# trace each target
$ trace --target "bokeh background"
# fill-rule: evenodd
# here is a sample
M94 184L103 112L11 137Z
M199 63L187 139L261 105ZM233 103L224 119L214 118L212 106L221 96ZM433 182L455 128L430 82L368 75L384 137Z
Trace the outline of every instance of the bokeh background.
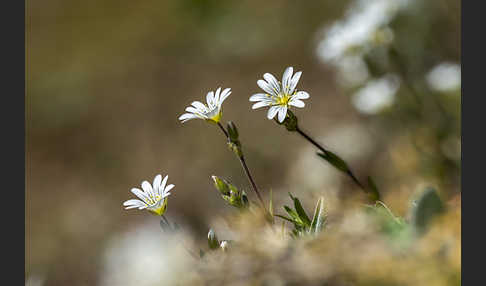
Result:
M208 91L231 86L233 92L223 106L223 121L232 120L238 126L247 162L266 198L272 188L277 206L288 201L287 192L298 195L306 206L312 207L314 197L322 193L332 201L359 192L347 178L316 157L314 148L301 138L268 120L264 110L252 111L248 97L259 91L256 81L269 71L279 79L287 65L304 72L297 88L311 93L305 108L295 111L302 128L347 161L361 180L372 175L392 209L404 216L409 196L426 186L434 186L445 200L455 200L460 194L461 132L461 30L461 2L456 0L406 1L276 1L170 0L162 1L78 0L27 1L26 20L26 227L26 280L28 285L115 285L109 277L113 272L113 252L121 266L134 253L148 251L158 240L127 243L120 239L138 235L141 225L160 232L157 217L136 210L124 211L122 202L134 196L128 191L159 173L169 175L169 182L176 185L169 202L168 218L176 222L196 239L204 240L213 219L231 211L213 187L210 176L217 175L252 193L239 163L228 149L218 128L199 120L180 124L177 119L192 101L203 99Z

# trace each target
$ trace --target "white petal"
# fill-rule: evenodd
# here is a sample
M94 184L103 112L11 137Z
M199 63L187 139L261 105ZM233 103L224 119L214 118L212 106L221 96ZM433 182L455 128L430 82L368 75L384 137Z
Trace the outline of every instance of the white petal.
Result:
M166 175L162 181L159 188L160 190L164 190L168 179L168 175Z
M182 115L177 119L184 121L196 118L198 118L193 114L186 113Z
M216 91L215 93L214 100L214 105L218 105L220 96L221 88L220 86Z
M267 93L276 96L277 94L267 82L263 80L258 80L257 83L257 85Z
M223 90L220 96L218 105L221 106L221 105L226 98L231 94L231 89L229 88L227 88Z
M199 117L195 115L191 114L183 114L183 115L179 117L179 121L180 119L181 123L185 123L187 121L194 119L198 119Z
M266 94L262 93L259 93L252 95L249 99L250 102L253 102L265 100L269 99L269 96Z
M145 203L139 200L135 199L131 199L126 201L122 204L127 208L124 209L128 209L137 208L147 205Z
M289 105L291 105L299 108L303 108L305 105L306 104L302 101L298 99L292 99L289 101Z
M143 181L141 185L143 190L146 191L144 192L150 196L148 197L154 197L154 194L152 186L148 181Z
M281 106L283 107L280 107L278 115L278 120L281 124L284 121L287 113L287 107L285 106Z
M206 98L207 104L209 107L210 109L212 105L213 105L214 99L214 93L215 92L212 91L208 92Z
M175 185L174 184L170 184L165 187L165 192L167 192L171 190L171 189L175 187Z
M192 105L198 109L202 112L207 112L208 110L206 106L202 103L198 101L194 101L193 103L192 101Z
M272 119L273 119L278 112L280 108L280 106L274 106L270 107L267 114L267 118L271 120Z
M289 94L292 94L294 91L297 84L300 79L302 72L300 71L296 73L295 73L290 82Z
M185 111L188 112L198 114L196 113L200 113L202 112L198 109L192 106L190 106L186 108Z
M263 76L266 81L267 81L274 91L274 92L278 94L280 91L280 86L277 80L273 75L269 73L265 73Z
M125 206L130 206L134 205L138 206L145 205L145 203L139 200L135 199L131 199L126 201L122 204Z
M290 85L291 79L293 72L293 67L288 67L284 72L282 78L282 85L284 92L288 93L290 89Z
M303 91L299 91L294 95L293 94L292 99L308 99L310 96L307 92Z
M165 189L162 198L163 196L163 198L168 196L170 193L168 192L176 186L172 184L168 185Z
M149 198L148 197L144 192L137 188L132 188L131 191L132 193L142 200L142 201L147 202Z
M160 195L160 185L162 178L163 177L159 174L154 178L153 185L154 192L156 195Z
M252 108L253 109L261 108L262 107L271 105L271 101L260 101L262 102L258 102L253 105Z

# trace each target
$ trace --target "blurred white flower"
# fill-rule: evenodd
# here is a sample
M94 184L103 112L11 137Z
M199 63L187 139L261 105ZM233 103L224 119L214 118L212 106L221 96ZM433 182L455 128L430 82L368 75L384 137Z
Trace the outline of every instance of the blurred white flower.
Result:
M192 119L201 119L212 122L218 123L222 115L222 111L221 106L223 102L231 93L231 88L226 88L221 93L221 88L218 88L215 93L212 91L208 92L206 97L207 105L204 104L198 101L194 101L191 106L190 106L185 109L186 113L180 116L179 119L182 123Z
M375 114L388 107L392 105L395 99L395 95L398 90L400 83L399 77L395 75L386 75L381 78L376 80L369 81L366 85L355 93L352 98L352 102L356 109L361 112L365 114Z
M461 88L461 66L458 64L448 62L444 62L436 66L427 74L426 79L428 84L431 89L438 91L444 92L457 90Z
M160 174L155 177L152 185L147 181L143 181L141 185L143 191L137 188L132 188L131 192L137 196L141 200L135 199L131 199L124 202L123 205L126 206L126 209L130 209L137 208L141 210L146 209L155 214L160 216L164 214L167 207L167 197L172 193L168 192L175 186L173 184L167 185L168 175L162 180L162 176Z
M285 119L287 114L287 110L292 106L303 108L305 105L302 99L306 99L311 96L305 91L297 91L296 86L301 76L302 72L296 72L293 76L293 67L288 67L283 74L281 84L271 73L266 73L262 76L265 80L261 79L257 81L258 86L266 93L259 93L252 95L249 99L250 102L256 102L251 109L255 109L263 107L270 106L266 117L271 120L278 114L278 120L281 124Z
M369 71L367 66L362 57L358 56L346 56L339 60L339 62L336 66L337 70L337 80L342 86L351 88L363 84L369 77Z
M336 22L336 23L326 30L324 39L318 44L317 51L318 57L325 62L337 61L343 57L351 51L362 53L377 45L388 44L393 40L393 31L387 27L390 21L394 18L398 11L406 6L410 0L356 0L349 9L345 18Z
M140 286L177 285L184 278L190 279L191 273L188 273L187 269L192 269L194 259L184 251L184 247L193 247L192 237L187 233L183 232L171 233L169 234L162 231L155 224L149 223L139 223L127 232L114 234L107 242L101 257L100 277L97 285L108 286L114 285L121 286L135 285Z

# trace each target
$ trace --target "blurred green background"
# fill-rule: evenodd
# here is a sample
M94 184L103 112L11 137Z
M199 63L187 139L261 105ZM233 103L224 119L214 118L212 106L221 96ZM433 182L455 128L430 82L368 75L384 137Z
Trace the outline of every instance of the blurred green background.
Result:
M204 99L207 91L231 86L233 93L223 105L223 121L232 120L237 124L248 164L265 196L271 188L278 203L284 201L288 191L300 196L309 207L314 195L321 193L339 199L357 191L349 180L317 158L314 150L307 142L267 119L264 110L252 111L249 96L260 91L255 82L267 71L280 78L287 65L304 72L297 88L311 93L305 108L296 111L301 127L326 146L346 159L359 178L373 177L392 206L402 215L405 208L403 201L423 185L433 185L448 200L460 193L460 118L461 102L460 83L450 88L431 89L430 71L443 62L461 66L460 1L405 1L403 12L394 14L384 25L393 31L392 47L371 47L357 53L367 68L367 79L353 86L340 79L339 64L321 57L320 48L328 27L349 16L348 7L365 1L229 1L217 0L141 1L48 0L27 2L26 19L26 230L26 277L35 276L46 285L103 285L104 254L112 238L146 222L158 228L158 219L144 212L123 210L122 202L133 197L129 190L159 173L169 175L169 182L176 185L169 201L168 217L201 239L205 238L212 218L231 211L213 187L210 176L218 175L245 189L254 198L240 165L226 145L217 127L198 120L181 125L177 119L192 101ZM364 112L353 103L354 93L368 83L391 72L400 79L392 104L377 111ZM434 82L449 84L451 79L439 73Z

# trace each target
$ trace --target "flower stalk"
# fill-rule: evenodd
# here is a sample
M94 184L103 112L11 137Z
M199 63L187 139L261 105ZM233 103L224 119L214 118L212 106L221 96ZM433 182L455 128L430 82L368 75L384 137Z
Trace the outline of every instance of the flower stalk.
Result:
M326 149L307 134L298 126L298 120L296 116L288 109L286 119L281 123L277 121L277 123L285 126L288 131L292 132L296 132L305 139L320 150L324 154L317 154L326 159L330 163L336 168L343 172L352 179L354 183L367 193L368 193L367 189L363 185L357 178L345 162L339 157L333 153Z
M308 141L315 146L320 150L328 157L332 156L330 152L328 151L314 140L297 126L296 130L299 134L300 135ZM346 169L345 173L362 189L366 191L364 187L359 181L349 168L346 168Z
M234 123L230 121L228 124L228 131L224 128L220 122L217 123L227 139L229 148L233 151L240 161L240 162L251 185L253 190L257 196L261 204L263 209L266 210L264 202L261 196L257 186L246 163L242 150L241 144L238 138L239 136L238 132Z

